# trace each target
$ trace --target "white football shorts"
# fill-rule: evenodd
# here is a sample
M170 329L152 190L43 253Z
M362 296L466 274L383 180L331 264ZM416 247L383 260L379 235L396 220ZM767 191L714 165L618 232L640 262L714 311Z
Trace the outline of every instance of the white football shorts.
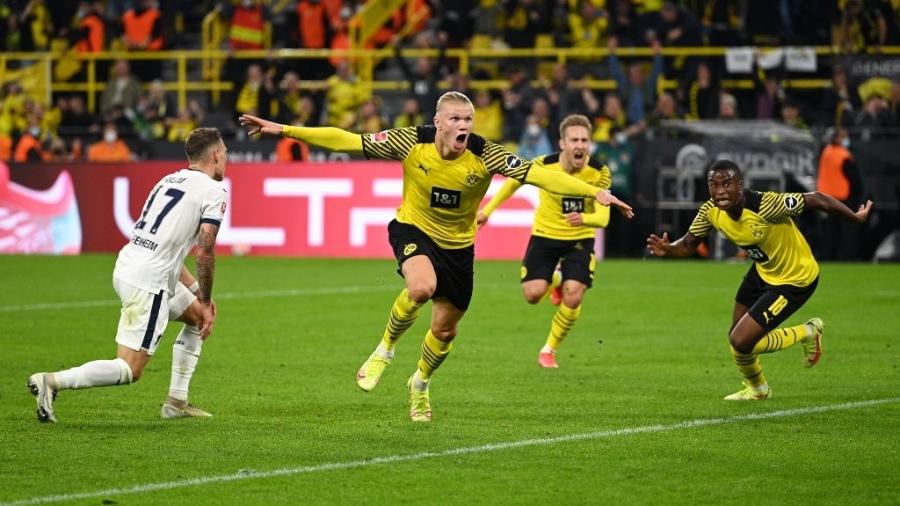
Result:
M169 298L167 293L163 290L155 294L136 287L114 277L113 286L120 298L121 302L120 318L115 342L136 351L145 350L149 355L153 355L166 328L169 318Z

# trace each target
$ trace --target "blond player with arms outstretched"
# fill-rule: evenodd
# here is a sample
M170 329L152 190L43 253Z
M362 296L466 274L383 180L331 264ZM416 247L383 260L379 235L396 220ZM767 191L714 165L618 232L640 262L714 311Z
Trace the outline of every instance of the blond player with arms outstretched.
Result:
M474 109L468 98L459 92L447 92L438 101L433 125L393 129L373 134L356 134L335 128L323 127L314 128L286 126L248 115L240 116L240 123L250 128L250 134L282 135L335 151L364 154L367 158L397 160L403 164L403 196L395 218L388 226L389 239L406 285L394 302L381 342L357 372L357 384L365 391L373 390L393 358L397 340L415 321L421 306L431 299L433 305L431 324L423 342L417 369L408 380L409 414L412 421L427 422L432 418L429 387L431 376L449 354L461 320L472 297L476 213L494 174L500 174L563 194L594 198L602 205L615 205L631 216L631 208L612 195L569 176L561 177L515 156L502 147L473 133Z
M597 228L604 227L609 223L610 209L582 196L561 195L541 189L530 240L521 266L521 280L524 299L531 304L537 304L549 295L551 302L559 307L553 318L549 334L538 356L539 366L546 368L557 368L556 353L580 315L584 294L592 285L595 267L594 240ZM592 127L587 117L580 115L569 115L560 124L560 151L536 158L531 163L559 174L568 174L599 189L610 189L612 175L607 167L589 157ZM486 224L494 210L513 195L522 186L519 181L509 177L498 192L478 214L477 222L480 228Z

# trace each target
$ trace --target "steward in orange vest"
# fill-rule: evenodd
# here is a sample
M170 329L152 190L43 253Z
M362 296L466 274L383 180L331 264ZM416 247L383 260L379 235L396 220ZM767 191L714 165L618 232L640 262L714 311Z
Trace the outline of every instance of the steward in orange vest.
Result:
M155 51L163 49L162 24L161 15L154 0L142 0L141 7L129 9L122 17L124 42L129 50L145 50Z
M263 48L265 23L269 16L259 0L244 0L235 6L231 18L231 26L229 34L231 48L237 50L257 50Z

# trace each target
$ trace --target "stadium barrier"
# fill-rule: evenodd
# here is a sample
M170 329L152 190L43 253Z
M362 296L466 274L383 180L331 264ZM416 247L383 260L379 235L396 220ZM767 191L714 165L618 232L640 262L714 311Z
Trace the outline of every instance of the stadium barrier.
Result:
M228 166L225 182L229 195L225 219L217 240L218 253L339 258L393 258L386 236L386 225L394 216L402 196L402 173L397 163L351 161L338 164L233 163ZM64 254L118 251L130 238L133 225L151 188L164 175L179 167L171 162L142 162L126 164L42 164L13 166L10 170L0 162L0 253ZM520 259L528 240L532 217L537 201L537 189L526 186L491 218L491 231L479 238L476 252L478 259ZM500 188L503 178L498 176L488 193L488 199Z

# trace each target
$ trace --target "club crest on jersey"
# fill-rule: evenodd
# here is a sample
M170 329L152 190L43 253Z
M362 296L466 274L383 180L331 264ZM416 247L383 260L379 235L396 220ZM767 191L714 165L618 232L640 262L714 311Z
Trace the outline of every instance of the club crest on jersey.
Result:
M374 143L382 143L388 141L388 135L389 137L388 131L382 131L370 135L371 141Z
M405 245L403 252L403 256L408 256L415 252L417 248L417 244L413 243L412 243Z
M479 183L481 179L474 171L470 171L465 177L464 182L468 187L475 187Z
M521 166L522 162L517 156L513 155L508 155L506 159L506 163L507 167L512 168L516 168L520 166Z
M799 206L799 200L795 196L791 195L786 195L783 201L785 208L789 210L793 210Z
M759 239L763 238L766 229L766 225L761 225L751 224L750 227L751 234L755 239Z

